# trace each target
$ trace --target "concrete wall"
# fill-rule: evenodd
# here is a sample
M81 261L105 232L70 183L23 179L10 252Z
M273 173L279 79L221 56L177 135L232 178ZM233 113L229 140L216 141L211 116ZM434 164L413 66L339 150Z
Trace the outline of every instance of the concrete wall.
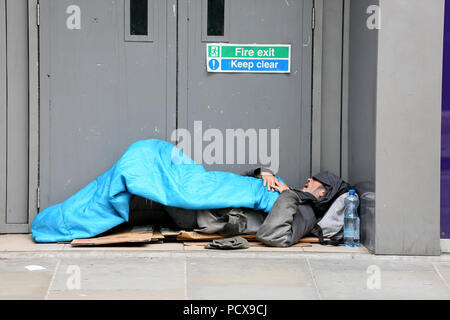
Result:
M348 48L348 80L347 135L347 146L346 150L348 180L351 184L358 185L357 191L361 197L360 215L361 219L361 243L372 251L375 251L375 204L373 198L373 194L375 186L375 166L376 150L375 146L376 124L376 102L378 34L378 30L367 28L367 8L372 5L379 5L377 0L346 1L349 7Z
M371 30L367 28L367 17L366 10L371 5L378 5L378 0L354 0L350 1L349 52L349 77L348 81L349 85L348 112L348 178L351 183L356 184L362 182L375 182L375 146L376 102L377 61L378 39L378 29Z
M450 248L450 0L446 0L445 15L444 47L443 74L442 123L441 169L441 239L447 239Z
M348 180L354 184L365 182L366 191L375 186L376 204L375 212L361 208L362 242L377 254L426 255L440 255L439 229L440 225L440 134L443 28L444 1L400 0L350 0L348 95ZM379 4L381 23L379 30L370 30L366 24L370 17L367 7Z
M376 174L376 194L377 198L376 217L376 254L436 255L440 253L439 229L440 225L440 167L441 101L444 0L380 0L382 21L379 33L377 97Z

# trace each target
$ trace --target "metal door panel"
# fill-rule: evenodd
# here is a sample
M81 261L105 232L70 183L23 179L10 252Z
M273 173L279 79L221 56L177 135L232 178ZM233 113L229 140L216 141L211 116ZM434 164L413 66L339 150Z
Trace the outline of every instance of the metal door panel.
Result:
M5 4L6 0L0 0L0 220L0 232L2 232L5 224L6 224L6 100L6 35L6 9Z
M168 74L168 60L172 55L168 54L167 21L174 24L176 19L168 18L168 0L150 0L155 11L150 17L154 30L152 42L126 41L125 28L125 0L71 0L42 0L41 5L41 143L40 151L41 157L41 208L61 202L101 174L113 165L130 144L139 140L154 138L166 140L167 132L174 130L175 120L170 114L175 107L168 104L168 96L176 94L168 91L174 76ZM69 15L65 12L70 5L77 5L81 12L81 29L69 30L65 24Z
M7 223L16 224L28 224L28 218L28 109L28 8L27 1L7 0L7 78L8 83L7 88L7 124L8 122L7 132Z
M194 121L203 121L203 129L216 128L222 131L225 138L225 129L269 129L280 129L280 173L290 185L299 186L310 173L311 93L312 37L312 1L306 0L225 0L230 2L229 33L226 38L230 43L285 44L292 44L292 74L207 74L206 69L205 44L202 40L205 16L201 0L192 0L180 3L179 48L179 123L181 128L187 128L190 132L194 132ZM213 170L227 170L238 172L256 165L247 164L223 165L214 164L206 167Z
M29 79L28 68L28 0L15 1L7 0L0 2L0 67L1 71L0 90L0 108L1 116L0 125L1 135L0 146L1 150L0 167L0 232L26 232L28 228L28 197L29 185L28 181L29 161L28 141L29 137L29 90L28 83Z

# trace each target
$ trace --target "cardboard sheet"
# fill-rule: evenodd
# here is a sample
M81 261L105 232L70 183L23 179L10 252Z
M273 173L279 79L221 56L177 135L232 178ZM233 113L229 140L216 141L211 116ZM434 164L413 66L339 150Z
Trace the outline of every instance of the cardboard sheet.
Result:
M205 245L209 241L227 238L217 234L207 234L195 232L190 232L177 230L173 230L165 228L158 229L150 225L145 226L124 226L113 230L101 236L87 239L76 239L71 242L71 245L75 247L110 245L132 243L149 243L167 240L168 241L175 241L184 242L185 245ZM261 242L257 241L255 235L240 235L249 241L252 246L265 246ZM300 242L294 246L306 245L312 243L317 243L320 241L315 237L307 237L300 240Z
M182 241L207 241L219 239L224 239L228 237L226 237L216 234L209 234L194 232L189 232L183 231L177 236L177 240ZM240 236L250 241L256 240L256 236L254 235L242 235Z
M152 242L153 238L154 231L153 226L139 226L133 227L129 226L123 228L118 231L111 234L97 237L86 239L76 239L71 242L71 245L75 247L88 246L93 246L108 245L128 243L148 243Z
M189 232L181 231L181 233L177 236L177 240L182 241L210 241L218 239L222 239L226 238L226 237L216 234L207 234L195 232ZM298 242L301 243L319 243L319 239L316 237L305 237ZM250 241L257 241L255 235L242 235L240 236ZM326 238L325 238L324 240L330 240Z

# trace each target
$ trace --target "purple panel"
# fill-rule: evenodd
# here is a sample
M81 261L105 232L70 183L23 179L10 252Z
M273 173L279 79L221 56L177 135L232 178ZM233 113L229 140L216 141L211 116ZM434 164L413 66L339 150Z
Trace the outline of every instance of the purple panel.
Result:
M443 104L442 127L442 153L441 166L442 164L441 173L441 238L450 239L450 0L446 0L445 19L444 51L443 88Z

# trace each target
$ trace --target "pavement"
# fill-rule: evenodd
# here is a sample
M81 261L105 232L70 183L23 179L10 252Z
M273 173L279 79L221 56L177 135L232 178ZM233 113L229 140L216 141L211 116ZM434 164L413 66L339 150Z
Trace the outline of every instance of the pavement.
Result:
M0 300L91 300L188 300L336 300L402 300L431 299L450 300L450 254L435 257L375 256L363 247L355 249L323 246L316 244L306 247L277 248L255 247L246 250L228 251L208 250L200 246L192 246L181 243L148 244L93 248L75 248L68 244L35 244L29 235L0 235Z

